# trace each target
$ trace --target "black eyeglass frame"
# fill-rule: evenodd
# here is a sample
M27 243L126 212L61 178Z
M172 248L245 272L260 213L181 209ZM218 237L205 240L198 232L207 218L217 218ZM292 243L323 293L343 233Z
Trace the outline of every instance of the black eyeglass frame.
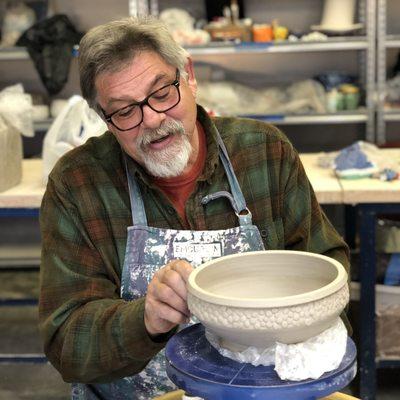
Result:
M165 85L149 94L145 99L139 102L134 102L123 107L107 115L106 115L105 111L101 108L102 113L105 120L106 121L111 124L120 131L128 131L135 128L140 125L143 121L143 106L147 105L150 108L154 111L158 113L163 113L168 111L178 105L181 99L180 91L179 86L180 88L180 72L178 68L176 70L176 75L175 79L172 83ZM175 86L178 93L178 101L172 106L164 110L160 111L155 109L149 104L149 100L153 95L159 91L170 86ZM112 121L112 117L116 114L122 110L132 106L137 106L140 108L142 116L139 123L127 129L121 129Z

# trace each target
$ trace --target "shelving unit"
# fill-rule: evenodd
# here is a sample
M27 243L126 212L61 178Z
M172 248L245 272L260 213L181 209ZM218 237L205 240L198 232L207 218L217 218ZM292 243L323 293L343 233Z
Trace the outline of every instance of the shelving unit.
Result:
M325 41L308 42L304 41L287 41L267 43L249 43L233 44L213 43L207 46L194 47L187 47L188 52L192 55L196 67L196 62L219 64L223 66L229 63L229 66L239 58L246 57L243 66L251 69L248 64L268 65L273 57L283 57L279 60L284 60L286 55L290 57L296 55L300 59L305 59L309 53L314 57L326 55L335 62L340 62L350 54L352 58L356 52L358 59L358 72L365 94L365 107L352 111L329 114L285 115L264 115L244 114L243 116L259 119L279 125L341 125L364 124L364 140L375 142L375 102L374 98L375 90L375 31L376 0L359 0L358 20L366 25L362 35L355 36L330 37ZM260 12L265 4L259 4L256 13ZM335 54L340 52L340 56L335 58ZM257 61L252 61L257 57Z
M388 7L391 0L378 0L377 9L377 120L376 124L377 128L377 143L382 144L390 140L387 133L387 122L400 122L400 109L389 109L385 107L385 96L388 67L388 60L389 52L395 50L400 51L400 33L389 34L388 30ZM396 127L400 128L397 124Z
M288 42L283 42L275 44L261 44L249 43L233 45L219 44L206 47L190 47L186 49L194 56L216 54L220 55L239 54L245 55L275 53L311 52L320 51L364 50L368 49L366 37L358 37L356 38L347 38L333 39L322 42L303 43L299 42L292 43ZM244 117L254 118L281 125L333 124L360 123L368 123L368 111L365 107L358 110L350 112L340 112L333 114L321 114L315 115L309 114L301 115L264 115L266 116L243 114ZM24 48L17 47L4 50L0 50L0 61L29 60L29 55ZM35 129L40 130L46 130L51 126L52 119L41 121L35 121Z
M358 20L366 25L362 36L332 37L325 41L313 42L298 41L294 42L287 41L268 43L214 44L207 46L186 48L196 61L200 59L217 58L221 61L230 57L245 57L249 59L256 57L262 57L264 63L270 57L284 57L296 54L300 57L306 57L303 53L318 54L327 54L335 60L333 53L338 52L346 58L346 54L357 54L359 67L358 71L365 93L365 107L351 112L340 112L332 114L282 115L243 115L281 125L346 125L355 124L364 125L364 138L369 141L375 141L375 105L374 100L375 78L375 12L376 0L359 0ZM141 10L147 11L154 14L161 10L162 1L153 0L149 1L128 1L129 13L132 15ZM0 61L20 61L29 60L29 55L24 48L13 48L0 50ZM51 125L51 120L35 122L37 130L45 130ZM167 6L172 6L173 1L169 1Z

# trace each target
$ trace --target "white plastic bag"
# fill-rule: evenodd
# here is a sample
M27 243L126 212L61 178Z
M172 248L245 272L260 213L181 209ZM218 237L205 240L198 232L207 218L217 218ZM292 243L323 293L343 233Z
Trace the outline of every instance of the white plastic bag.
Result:
M221 346L221 339L213 333L206 330L206 338L215 349L223 356L242 363L249 363L254 366L265 365L275 365L275 370L280 378L283 380L299 381L307 379L318 379L324 372L335 370L340 364L346 352L347 340L347 330L342 320L339 317L336 322L329 328L317 335L297 344L285 344L277 342L268 348L262 349L255 347L249 347L242 351L234 352Z
M107 130L106 124L95 111L91 109L86 101L80 95L74 95L69 99L67 104L56 118L46 134L43 144L43 167L44 181L47 182L48 175L60 157L70 150L85 143L87 139L93 136L99 136Z

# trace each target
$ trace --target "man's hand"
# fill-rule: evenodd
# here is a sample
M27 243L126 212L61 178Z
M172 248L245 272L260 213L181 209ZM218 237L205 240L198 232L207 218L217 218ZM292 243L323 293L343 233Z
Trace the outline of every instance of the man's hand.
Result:
M187 292L186 285L190 274L194 268L187 261L181 260L173 260L155 273L149 285L145 301L145 307L144 320L146 329L150 335L155 335L167 332L172 329L175 325L186 322L191 315L187 306Z

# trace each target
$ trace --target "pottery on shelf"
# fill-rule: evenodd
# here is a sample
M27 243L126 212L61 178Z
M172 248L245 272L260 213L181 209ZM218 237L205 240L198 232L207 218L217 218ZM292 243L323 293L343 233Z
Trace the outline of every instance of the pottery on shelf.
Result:
M324 5L321 23L318 25L312 25L311 29L327 33L340 34L357 30L363 27L363 23L354 23L354 19L356 3L356 0L325 0Z
M279 342L288 344L301 342L317 335L332 326L349 301L349 290L347 282L347 274L343 266L338 261L325 256L306 252L273 250L269 251L248 252L221 257L206 263L195 269L188 278L188 305L190 310L208 330L219 337L221 346L232 351L240 351L250 346L265 348Z

